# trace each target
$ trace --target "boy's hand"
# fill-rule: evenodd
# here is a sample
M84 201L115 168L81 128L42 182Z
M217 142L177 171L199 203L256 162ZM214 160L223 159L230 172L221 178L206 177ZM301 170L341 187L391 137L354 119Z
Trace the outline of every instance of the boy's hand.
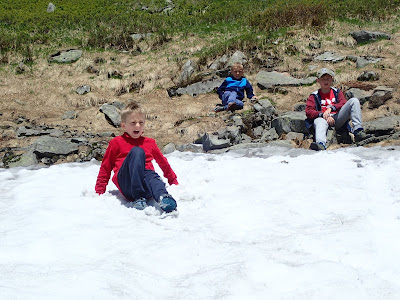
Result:
M179 184L176 178L170 181L169 182L170 186L171 185L175 184L173 185L179 185Z

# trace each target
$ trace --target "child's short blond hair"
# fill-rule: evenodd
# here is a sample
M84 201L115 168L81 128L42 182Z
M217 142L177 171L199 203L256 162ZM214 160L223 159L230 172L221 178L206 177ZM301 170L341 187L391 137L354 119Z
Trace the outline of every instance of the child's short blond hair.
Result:
M145 113L142 109L140 105L136 102L131 102L122 110L121 115L121 122L125 123L128 116L133 113L137 113L140 114L145 115Z
M231 71L237 68L239 68L243 70L244 68L243 64L242 64L238 62L234 62L231 66Z

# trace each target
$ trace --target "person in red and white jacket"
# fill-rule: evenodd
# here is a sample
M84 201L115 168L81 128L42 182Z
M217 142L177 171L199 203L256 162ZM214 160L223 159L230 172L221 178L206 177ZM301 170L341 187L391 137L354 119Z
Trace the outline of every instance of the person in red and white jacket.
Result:
M317 81L320 85L320 89L312 93L307 100L305 112L307 117L306 124L313 125L315 130L315 142L311 143L310 148L317 151L326 149L326 138L328 127L340 128L350 119L352 123L352 131L355 137L355 141L359 142L372 136L365 133L362 126L362 120L361 109L359 101L357 98L352 98L347 101L342 91L331 87L334 80L335 73L331 70L323 67L318 73L318 77Z
M170 212L176 209L177 205L175 200L167 191L164 183L155 170L151 160L155 160L163 172L164 177L167 178L169 185L173 184L178 185L177 177L166 158L159 149L154 139L142 136L145 124L145 114L136 102L132 102L121 113L121 126L125 131L123 135L114 138L110 141L102 161L95 187L96 193L100 195L105 193L112 171L114 172L112 180L128 201L132 201L134 208L141 210L147 207L147 200L152 197L160 206L165 212Z

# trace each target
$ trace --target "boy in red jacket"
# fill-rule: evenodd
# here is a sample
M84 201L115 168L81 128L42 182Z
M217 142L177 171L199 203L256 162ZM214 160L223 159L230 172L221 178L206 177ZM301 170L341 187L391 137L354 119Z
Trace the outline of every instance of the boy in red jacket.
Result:
M154 139L142 136L145 124L145 114L136 102L132 102L128 107L121 112L121 126L125 131L123 135L114 138L110 141L102 162L97 179L95 190L98 195L105 193L112 171L115 171L112 180L127 200L133 202L133 207L137 209L142 210L148 206L146 200L152 197L158 202L162 210L169 212L175 210L177 205L172 196L168 194L164 183L160 177L155 171L152 161L154 159L163 171L164 177L168 179L169 185L178 184L177 177L164 156L159 149Z

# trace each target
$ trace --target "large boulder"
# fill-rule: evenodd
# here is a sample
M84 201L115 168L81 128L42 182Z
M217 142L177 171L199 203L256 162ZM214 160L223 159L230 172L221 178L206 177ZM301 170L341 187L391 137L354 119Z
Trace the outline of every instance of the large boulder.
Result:
M279 136L285 133L293 132L304 133L306 132L305 123L305 119L306 117L304 112L287 112L272 120L272 122L271 127L274 128Z

